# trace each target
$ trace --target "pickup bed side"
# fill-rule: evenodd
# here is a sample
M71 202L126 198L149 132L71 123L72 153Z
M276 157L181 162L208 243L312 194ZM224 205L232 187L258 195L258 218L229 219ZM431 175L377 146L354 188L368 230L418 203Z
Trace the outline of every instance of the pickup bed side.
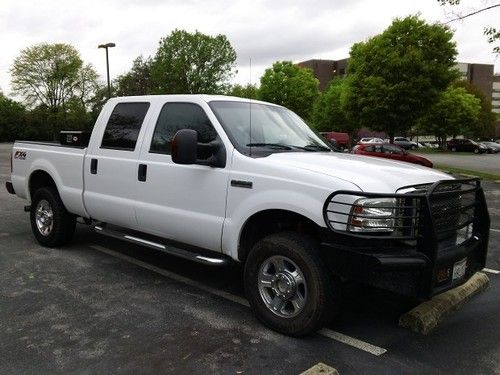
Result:
M43 182L50 178L53 181L66 208L70 212L76 215L84 217L89 217L84 205L83 196L83 189L84 185L83 176L83 167L86 149L74 147L66 147L56 144L18 141L13 145L13 170L11 175L13 187L17 195L31 201L33 191L37 184Z

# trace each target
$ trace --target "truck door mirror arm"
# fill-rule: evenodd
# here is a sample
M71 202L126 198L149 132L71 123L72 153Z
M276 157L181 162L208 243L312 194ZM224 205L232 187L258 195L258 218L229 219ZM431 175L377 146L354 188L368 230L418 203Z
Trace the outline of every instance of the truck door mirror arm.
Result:
M225 167L226 161L226 154L224 146L221 140L217 139L208 143L198 143L198 134L195 130L189 129L180 129L175 135L172 140L171 153L173 163L186 165L195 164L203 165L220 168ZM203 151L204 154L209 154L210 156L206 159L198 159L198 155L199 151Z

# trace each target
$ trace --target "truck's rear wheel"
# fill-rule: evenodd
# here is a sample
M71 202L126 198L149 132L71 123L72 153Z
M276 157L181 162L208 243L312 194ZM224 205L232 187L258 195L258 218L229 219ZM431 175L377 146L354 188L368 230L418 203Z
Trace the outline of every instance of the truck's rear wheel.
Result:
M65 208L61 200L57 191L54 187L44 187L35 191L32 200L30 215L31 226L34 235L36 239L41 245L49 247L54 247L62 245L68 242L72 239L75 230L76 222L76 217L68 212Z
M272 329L281 333L293 336L301 336L306 335L322 327L332 316L340 301L338 287L319 256L316 243L309 238L290 231L271 235L258 242L251 251L245 263L244 281L246 294L253 311L259 320Z

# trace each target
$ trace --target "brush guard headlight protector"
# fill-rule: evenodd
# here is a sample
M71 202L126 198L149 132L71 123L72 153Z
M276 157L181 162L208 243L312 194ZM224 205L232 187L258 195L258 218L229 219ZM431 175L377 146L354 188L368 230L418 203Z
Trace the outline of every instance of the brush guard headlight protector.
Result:
M396 198L361 198L356 200L352 206L347 225L347 231L354 232L393 232L395 228L396 202Z

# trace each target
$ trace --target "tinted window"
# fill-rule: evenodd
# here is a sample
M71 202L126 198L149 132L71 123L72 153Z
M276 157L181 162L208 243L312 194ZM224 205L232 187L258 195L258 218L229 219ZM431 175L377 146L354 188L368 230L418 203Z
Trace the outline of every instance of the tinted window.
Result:
M101 147L125 150L134 150L139 133L144 119L150 104L148 103L120 103L115 106L106 126L102 142Z
M168 103L163 106L156 125L151 144L150 152L170 154L171 150L171 141L174 135L181 129L190 129L198 131L198 142L207 143L216 139L217 134L206 114L200 106L192 103ZM202 155L199 155L200 160L206 158Z
M391 145L385 145L384 144L383 149L385 153L396 154L402 154L402 150L398 147Z

